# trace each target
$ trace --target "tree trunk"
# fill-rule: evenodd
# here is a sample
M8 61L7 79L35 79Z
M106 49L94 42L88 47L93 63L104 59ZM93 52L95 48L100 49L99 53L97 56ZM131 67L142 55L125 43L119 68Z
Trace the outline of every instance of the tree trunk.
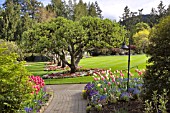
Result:
M71 73L75 73L77 69L75 61L76 59L74 53L70 52L71 60L70 66L69 66L71 69Z
M54 64L58 63L57 62L57 55L55 54L54 53L53 58Z
M71 67L71 73L75 73L77 69L77 67L76 66L71 64L70 69Z
M58 60L58 62L57 66L61 66L61 60Z
M58 62L57 66L61 66L61 60L59 55L58 54L57 61Z
M62 62L62 68L64 68L66 66L65 62L63 62L64 61L66 61L65 54L64 50L63 52L62 50L62 55L63 53L62 58L63 59Z
M62 68L65 68L66 66L66 65L62 60Z

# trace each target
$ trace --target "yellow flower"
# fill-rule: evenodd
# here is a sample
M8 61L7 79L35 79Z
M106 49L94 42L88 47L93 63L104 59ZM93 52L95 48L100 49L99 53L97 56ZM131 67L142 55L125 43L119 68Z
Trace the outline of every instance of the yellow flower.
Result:
M82 90L82 93L85 93L86 91L87 90Z
M96 85L99 87L102 85L100 84Z

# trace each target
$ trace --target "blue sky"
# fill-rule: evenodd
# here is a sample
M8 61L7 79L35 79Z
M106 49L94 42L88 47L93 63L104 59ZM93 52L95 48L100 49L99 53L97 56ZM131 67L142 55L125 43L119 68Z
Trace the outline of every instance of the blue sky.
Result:
M107 18L119 20L119 17L122 16L123 11L125 6L127 5L130 9L131 11L136 12L139 10L137 9L142 9L143 7L143 14L148 14L152 11L151 10L152 7L157 8L157 7L161 0L84 0L83 1L88 3L90 1L90 2L94 2L97 1L99 5L103 12L102 13L105 18ZM51 0L37 0L40 1L46 5L49 3L50 3ZM170 3L170 0L162 0L164 4L165 6L166 4L166 8ZM6 0L0 0L0 4L1 4ZM67 1L69 0L65 0ZM78 1L80 0L76 0Z

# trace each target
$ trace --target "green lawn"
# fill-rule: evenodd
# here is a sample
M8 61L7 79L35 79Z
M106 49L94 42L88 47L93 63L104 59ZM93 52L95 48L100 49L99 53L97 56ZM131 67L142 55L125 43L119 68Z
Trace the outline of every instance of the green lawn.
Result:
M82 66L84 68L93 68L110 69L110 67L112 71L119 70L127 70L128 57L127 55L125 56L103 56L87 58L84 58L80 61L79 66ZM45 80L46 84L60 84L77 83L85 83L89 82L93 80L93 78L88 76L89 77L80 77L74 78L56 79L47 79ZM31 62L26 64L30 65L25 67L34 75L41 75L39 76L49 73L53 73L58 71L53 71L47 72L49 71L44 71L45 63L43 62L34 62L36 63ZM141 69L145 69L146 67L146 62L148 58L147 59L146 55L132 55L131 58L131 72L132 72L137 68Z
M79 66L83 66L83 68L98 68L107 69L111 68L112 71L117 70L125 70L127 69L128 61L128 57L127 55L125 56L101 56L97 57L85 58L80 61ZM131 58L130 64L132 69L135 68L135 70L138 66L139 69L145 69L146 65L146 60L149 59L145 56L147 55L133 55L129 58Z
M72 78L58 79L45 79L45 83L48 84L72 84L75 83L73 84L87 83L92 81L93 79L94 78L90 76L87 76L83 77Z
M26 66L27 64L26 69L34 75L39 75L40 76L51 73L57 72L59 71L44 71L46 63L47 62L28 62L27 61Z

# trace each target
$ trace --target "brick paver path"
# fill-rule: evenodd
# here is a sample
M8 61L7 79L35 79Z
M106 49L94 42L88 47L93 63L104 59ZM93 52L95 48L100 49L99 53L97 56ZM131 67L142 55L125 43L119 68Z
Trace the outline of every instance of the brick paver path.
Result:
M81 93L85 85L86 84L68 84L66 85L51 85L47 86L49 87L54 91L54 95L53 99L48 107L44 112L45 113L86 113L86 109L87 101L82 98Z

